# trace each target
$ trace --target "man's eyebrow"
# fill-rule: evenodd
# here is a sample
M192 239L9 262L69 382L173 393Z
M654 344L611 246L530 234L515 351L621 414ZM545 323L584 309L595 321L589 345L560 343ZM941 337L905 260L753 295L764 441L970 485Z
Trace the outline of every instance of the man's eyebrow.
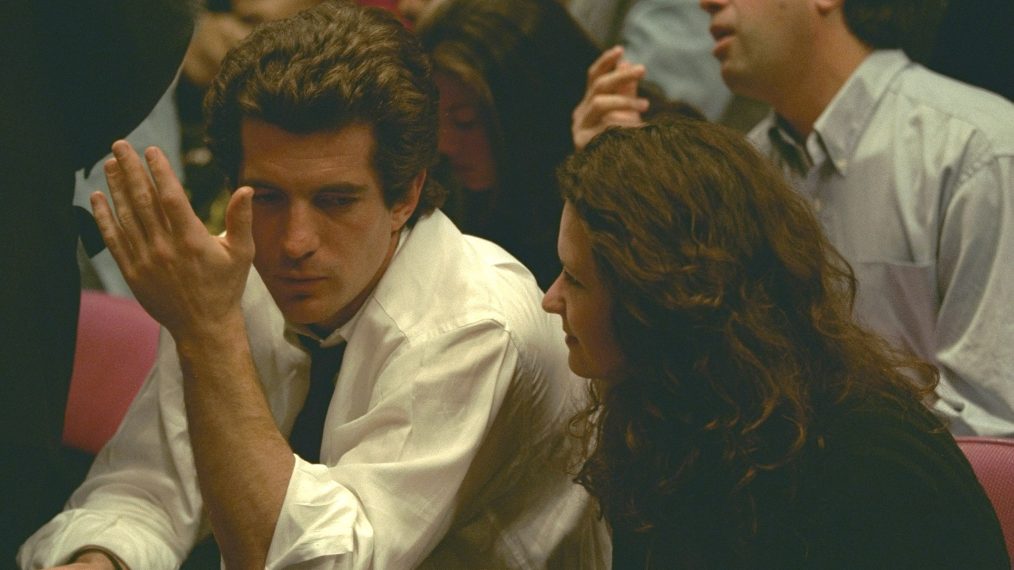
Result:
M324 192L350 194L362 194L368 192L369 188L365 185L349 182L339 182L341 183L328 184L315 189L315 193ZM255 178L253 179L241 179L239 186L249 186L258 189L283 191L282 187L276 184Z
M330 184L319 187L315 192L325 192L351 194L362 194L368 192L368 187L365 185L348 182L349 183L342 183Z
M255 188L265 189L272 190L279 190L280 188L273 184L256 178L252 179L241 178L238 182L238 186L249 186Z

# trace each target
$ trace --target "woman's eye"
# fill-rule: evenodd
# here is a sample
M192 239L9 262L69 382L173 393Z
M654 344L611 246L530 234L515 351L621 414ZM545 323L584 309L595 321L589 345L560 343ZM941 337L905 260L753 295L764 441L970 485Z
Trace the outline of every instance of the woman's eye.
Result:
M461 109L450 114L451 123L456 128L462 130L467 130L476 128L481 126L479 115L474 109Z

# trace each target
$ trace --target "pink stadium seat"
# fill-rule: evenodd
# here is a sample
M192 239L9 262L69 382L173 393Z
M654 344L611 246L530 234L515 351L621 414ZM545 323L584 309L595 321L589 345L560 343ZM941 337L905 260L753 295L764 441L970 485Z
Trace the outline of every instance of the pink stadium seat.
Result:
M74 365L65 417L63 440L64 445L94 454L98 452L119 426L128 407L136 395L154 362L157 346L159 326L136 301L99 292L84 290L82 295Z
M981 437L956 437L957 443L969 460L979 480L993 504L1002 528L1008 550L1014 561L1014 439L1008 439Z

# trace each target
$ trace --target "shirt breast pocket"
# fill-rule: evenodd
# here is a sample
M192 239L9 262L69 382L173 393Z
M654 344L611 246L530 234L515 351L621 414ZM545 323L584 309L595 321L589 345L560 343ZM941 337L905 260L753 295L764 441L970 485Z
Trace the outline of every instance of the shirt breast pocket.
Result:
M883 336L896 345L912 351L924 358L933 361L939 299L935 262L909 262L872 260L855 262L853 266L859 285L854 314L859 322Z

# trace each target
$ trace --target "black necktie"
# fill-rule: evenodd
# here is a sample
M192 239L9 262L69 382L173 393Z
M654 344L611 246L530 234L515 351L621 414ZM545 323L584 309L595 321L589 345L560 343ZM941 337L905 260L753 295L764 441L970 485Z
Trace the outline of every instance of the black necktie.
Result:
M346 343L331 347L321 347L317 341L301 336L300 341L308 349L311 358L310 379L310 386L303 406L295 421L289 440L292 450L305 460L312 463L318 463L326 414L335 388L335 378L340 367Z

